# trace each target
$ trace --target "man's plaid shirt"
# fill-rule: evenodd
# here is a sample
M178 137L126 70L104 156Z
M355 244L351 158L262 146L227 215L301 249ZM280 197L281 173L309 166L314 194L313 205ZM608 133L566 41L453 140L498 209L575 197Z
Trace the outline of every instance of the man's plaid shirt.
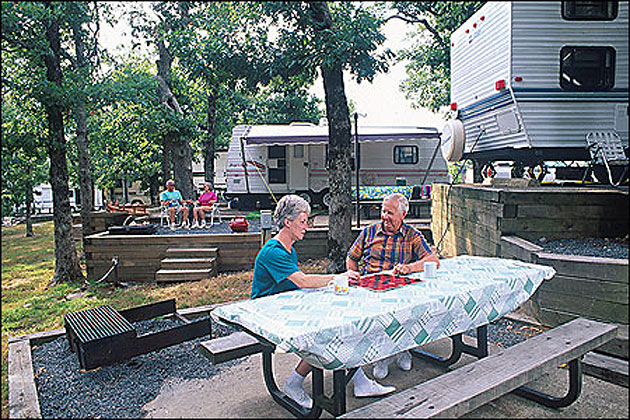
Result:
M401 263L405 264L416 261L431 253L429 246L421 233L414 228L404 223L398 231L392 235L385 232L382 227L382 221L366 227L361 232L348 252L347 256L359 264L361 275L392 269L397 264Z

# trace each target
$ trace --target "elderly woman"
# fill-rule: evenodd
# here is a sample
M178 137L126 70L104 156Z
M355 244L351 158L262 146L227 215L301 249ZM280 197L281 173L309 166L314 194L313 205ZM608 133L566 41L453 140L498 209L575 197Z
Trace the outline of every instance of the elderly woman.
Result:
M304 288L320 288L326 286L333 277L333 274L305 274L298 268L298 257L293 245L296 241L302 240L307 230L307 223L310 212L310 205L303 199L296 195L286 195L278 202L274 214L274 221L279 229L278 234L268 240L258 253L255 262L251 295L251 299L274 294ZM302 360L284 384L283 391L290 397L304 407L311 408L313 403L311 397L307 395L303 387L304 379L312 369L311 365ZM355 397L370 397L388 394L394 391L395 387L385 387L367 378L362 369L358 369L353 377ZM358 279L358 272L349 270L344 274L353 279Z
M195 228L199 227L203 228L206 226L205 215L204 211L212 211L213 207L217 200L217 196L210 188L211 184L207 182L204 182L203 187L203 191L197 200L194 202L195 206L193 210L193 216L194 222L192 227Z

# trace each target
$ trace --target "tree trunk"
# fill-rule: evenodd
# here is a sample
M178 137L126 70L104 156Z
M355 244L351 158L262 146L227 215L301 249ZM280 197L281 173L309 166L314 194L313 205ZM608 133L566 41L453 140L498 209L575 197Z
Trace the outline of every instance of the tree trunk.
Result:
M168 156L170 155L174 178L178 189L179 189L184 199L193 199L192 149L187 138L167 134L168 139L164 141L165 148L164 153ZM157 62L157 76L160 101L165 108L170 111L176 113L179 117L184 118L184 114L178 102L169 85L171 64L173 59L163 40L159 40L157 44L158 45L159 59Z
M192 149L187 141L177 136L174 144L172 157L173 173L177 188L181 193L184 200L195 199L192 172Z
M211 183L211 190L214 190L215 168L214 162L215 156L215 146L216 124L216 98L213 91L209 89L207 97L208 101L207 116L207 131L204 143L203 151L204 163L204 171L205 181Z
M33 199L33 191L31 179L31 172L28 168L26 169L27 175L25 189L26 190L25 205L25 212L26 210L25 219L25 224L26 228L25 235L27 237L33 237L33 227L31 213L32 215Z
M47 147L50 160L50 183L52 187L55 254L55 270L50 285L65 281L70 282L81 281L85 279L81 271L72 233L72 222L69 198L67 158L66 143L64 133L62 108L58 103L48 100L45 104L49 134ZM62 75L60 63L60 45L59 24L55 19L45 19L46 37L51 50L45 55L45 59L47 79L61 89L62 81ZM47 7L52 8L52 3L46 3Z
M76 137L78 160L78 177L80 190L81 206L82 242L85 243L85 238L92 234L89 218L93 208L94 199L93 194L93 188L90 170L90 166L87 133L87 113L83 94L79 92L78 99L79 102L75 109L75 118L77 126L76 133ZM76 70L81 72L80 76L83 84L80 89L85 89L85 82L90 79L86 71L88 64L84 53L85 48L80 23L75 21L72 26L74 42L76 54Z
M327 115L329 122L328 171L330 197L329 216L328 251L328 272L335 273L345 271L345 264L346 254L353 241L351 226L352 215L351 202L351 130L348 107L346 98L341 65L337 63L327 69L322 68L322 75L324 86Z
M327 116L329 123L328 168L329 188L330 194L328 248L328 272L335 273L345 271L345 264L346 254L353 240L351 226L352 219L351 198L351 131L349 110L343 80L342 63L337 62L327 65L322 65L321 69L324 86ZM326 2L311 2L309 4L313 12L313 17L317 23L317 31L333 31L333 24L329 9Z
M77 136L76 140L77 144L78 160L78 175L80 190L81 204L82 238L85 244L85 238L93 233L90 224L90 214L93 210L93 205L94 201L92 179L91 180L87 133L87 113L83 102L76 107L75 114L77 128L76 132Z
M163 189L165 185L166 181L172 177L171 162L171 150L172 148L171 143L166 136L162 140L162 148L163 150L161 162L161 173L162 171L161 189Z

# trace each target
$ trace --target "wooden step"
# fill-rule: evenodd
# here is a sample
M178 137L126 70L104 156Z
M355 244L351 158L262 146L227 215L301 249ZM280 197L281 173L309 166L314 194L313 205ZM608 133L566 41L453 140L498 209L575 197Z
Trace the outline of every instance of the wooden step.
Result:
M156 272L156 282L159 283L180 282L187 281L198 281L212 277L216 275L216 269L214 268L202 269L187 269L183 270L161 269Z
M166 257L169 258L216 258L218 255L218 248L215 247L211 248L168 248L166 251Z
M214 268L216 264L216 258L166 258L161 260L161 269L203 269Z

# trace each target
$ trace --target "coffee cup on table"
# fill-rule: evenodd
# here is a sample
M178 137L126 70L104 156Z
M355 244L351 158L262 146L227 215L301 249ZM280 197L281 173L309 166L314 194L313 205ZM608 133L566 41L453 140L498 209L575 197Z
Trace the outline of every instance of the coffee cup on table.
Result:
M424 278L427 279L435 279L437 276L437 262L429 261L431 262L425 262L424 265Z
M332 280L329 281L328 285L329 289L333 291L334 293L339 295L348 293L349 289L349 280L347 276L342 274L339 274L334 276Z

